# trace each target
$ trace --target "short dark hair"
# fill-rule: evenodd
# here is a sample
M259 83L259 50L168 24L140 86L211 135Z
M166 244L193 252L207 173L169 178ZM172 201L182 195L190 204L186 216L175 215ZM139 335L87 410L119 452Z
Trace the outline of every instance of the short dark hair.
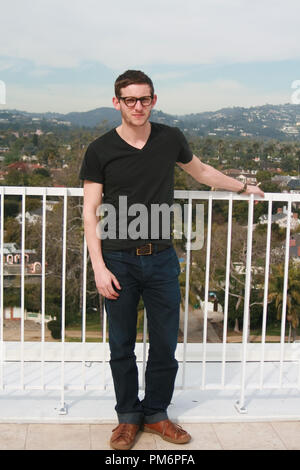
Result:
M152 80L144 73L142 71L134 70L128 70L122 74L116 79L115 84L115 96L118 98L122 97L121 96L121 89L133 84L148 84L150 87L152 97L154 94L154 88Z

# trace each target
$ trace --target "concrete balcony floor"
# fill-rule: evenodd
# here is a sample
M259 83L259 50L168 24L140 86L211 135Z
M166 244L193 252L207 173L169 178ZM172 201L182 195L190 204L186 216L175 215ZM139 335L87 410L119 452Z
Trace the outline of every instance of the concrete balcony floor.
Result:
M298 362L288 363L284 371L283 390L273 388L246 390L245 400L246 414L238 412L234 405L241 395L238 389L209 389L201 390L201 365L193 363L187 366L187 383L199 388L180 390L182 370L180 366L177 385L168 413L170 418L185 428L192 436L192 441L186 445L180 446L165 442L159 436L140 432L133 450L185 450L260 449L281 450L300 449L300 397L298 385ZM1 413L0 420L0 450L11 449L54 450L59 449L110 450L109 442L112 429L116 426L115 399L112 383L107 370L107 385L105 390L97 389L78 390L69 388L79 380L82 364L65 364L67 388L64 395L67 413L60 415L61 396L59 390L12 390L6 389L0 392ZM39 376L39 364L26 364L26 378L25 385L37 385ZM16 385L20 377L20 364L5 364L7 368L8 387ZM101 365L94 364L86 369L88 383L101 384ZM273 386L278 380L278 363L268 363L265 385ZM220 377L220 364L209 364L207 385ZM227 374L230 385L235 385L235 374L241 365L229 364ZM247 365L251 379L259 378L259 363L252 363ZM49 370L47 385L59 384L50 373L55 371L59 375L60 368L54 365ZM29 375L37 372L37 377Z
M223 423L200 423L194 424L190 423L184 424L184 428L192 435L192 439L188 444L179 446L164 441L158 436L147 433L140 432L132 450L144 450L153 451L164 450L181 451L185 450L191 452L195 450L300 450L300 421L294 422L287 422L255 422ZM18 424L0 424L0 450L105 450L110 450L109 439L114 425L103 424Z

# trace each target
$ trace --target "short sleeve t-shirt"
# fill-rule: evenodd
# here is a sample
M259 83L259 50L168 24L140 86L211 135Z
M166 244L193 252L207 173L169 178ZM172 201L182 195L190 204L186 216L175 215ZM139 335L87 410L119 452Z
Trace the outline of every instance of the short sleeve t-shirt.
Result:
M103 199L102 206L106 211L102 220L102 249L107 250L119 250L139 246L151 242L155 243L172 244L171 229L166 236L166 231L161 228L162 220L158 221L157 216L158 210L151 212L151 208L154 209L167 204L169 208L173 205L174 183L174 169L176 162L187 163L192 160L193 154L184 135L178 128L151 122L151 133L144 147L140 150L132 146L120 137L117 131L113 129L95 140L89 145L85 154L80 171L79 178L103 184ZM156 218L154 222L154 212Z

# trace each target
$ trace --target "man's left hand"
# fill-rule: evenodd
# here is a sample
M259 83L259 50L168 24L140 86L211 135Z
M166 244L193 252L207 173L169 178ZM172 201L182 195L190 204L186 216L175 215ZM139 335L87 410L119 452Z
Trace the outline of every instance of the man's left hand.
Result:
M257 195L263 197L264 197L264 192L258 187L260 186L248 185L246 190L243 194L249 195L252 194Z

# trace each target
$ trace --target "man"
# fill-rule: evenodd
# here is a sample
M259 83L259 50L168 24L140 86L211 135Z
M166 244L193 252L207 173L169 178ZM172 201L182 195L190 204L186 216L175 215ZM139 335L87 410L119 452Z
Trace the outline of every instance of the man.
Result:
M129 70L116 79L113 106L121 113L122 123L90 144L85 155L79 177L84 180L84 206L83 211L85 234L98 291L104 296L109 325L110 363L116 396L116 408L119 424L113 431L110 443L113 449L130 449L134 444L136 436L142 425L144 431L154 433L171 442L181 444L188 443L192 436L168 419L167 410L171 400L178 366L175 356L178 335L180 296L178 277L180 271L177 256L172 246L171 233L167 238L159 225L155 227L150 217L144 218L141 225L149 231L144 235L139 236L129 230L135 212L126 210L142 204L150 211L153 204L172 204L174 188L174 168L176 163L198 181L207 185L247 194L264 195L257 186L247 186L203 163L192 153L184 136L179 129L148 121L157 99L151 79L141 71ZM142 402L138 396L138 373L134 351L136 338L137 306L142 295L147 315L150 347L145 376L145 394ZM113 207L118 223L97 235L99 229L97 210L103 201L107 207ZM126 208L123 203L126 197Z

